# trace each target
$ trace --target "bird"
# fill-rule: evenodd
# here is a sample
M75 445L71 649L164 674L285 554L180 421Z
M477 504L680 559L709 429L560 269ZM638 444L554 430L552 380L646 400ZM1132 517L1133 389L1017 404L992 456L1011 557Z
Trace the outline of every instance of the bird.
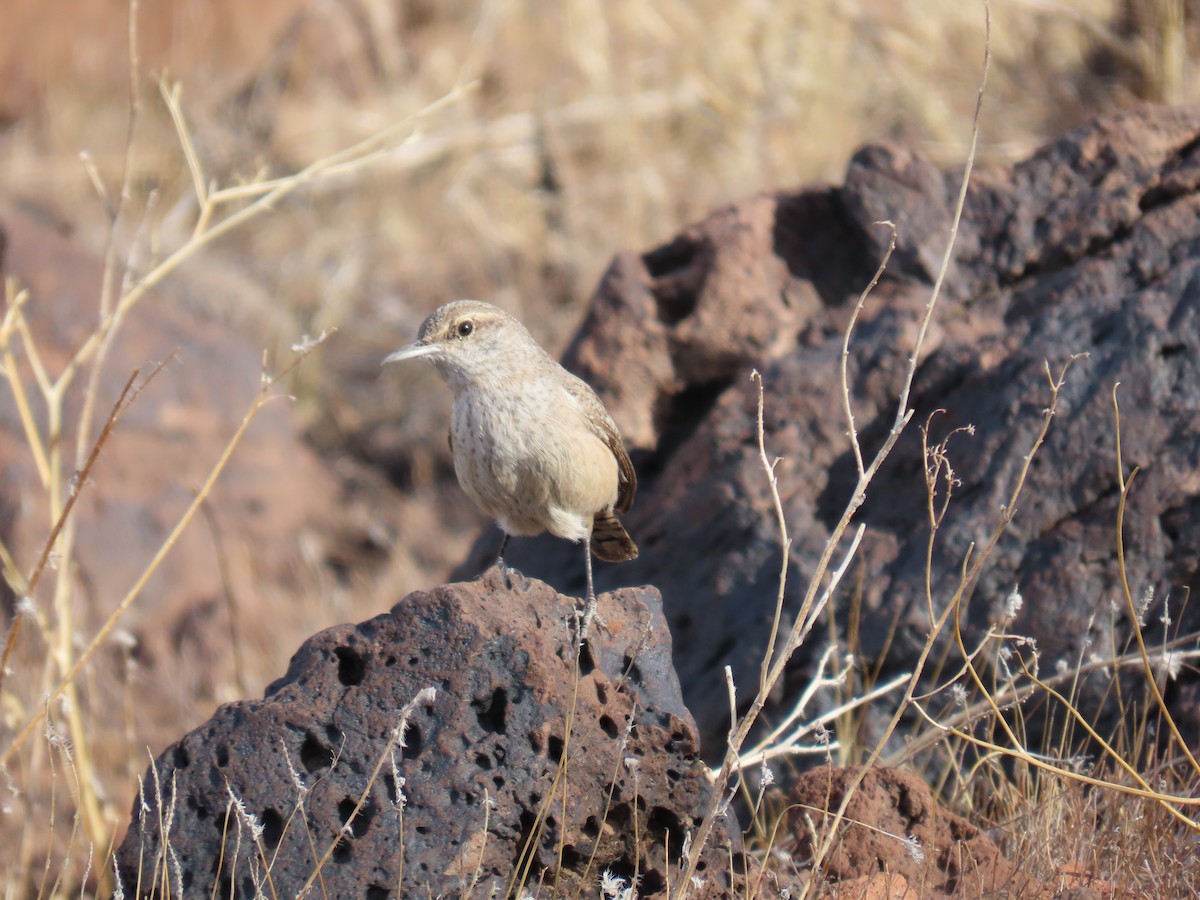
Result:
M475 300L461 300L442 305L423 321L416 340L385 357L383 364L418 359L430 362L454 394L448 439L458 482L478 507L497 522L504 534L495 564L504 567L503 554L511 536L532 536L546 532L584 545L587 606L578 636L584 641L596 613L591 557L616 563L637 558L638 548L617 516L630 510L637 487L636 474L616 424L591 386L561 366L539 344L520 321L495 305Z

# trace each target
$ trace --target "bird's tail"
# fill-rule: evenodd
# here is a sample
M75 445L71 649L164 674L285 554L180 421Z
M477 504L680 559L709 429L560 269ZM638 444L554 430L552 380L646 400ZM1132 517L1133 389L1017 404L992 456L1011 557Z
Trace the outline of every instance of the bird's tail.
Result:
M591 547L593 555L600 560L608 562L620 562L638 558L638 548L612 510L607 510L596 514L594 518L591 539Z

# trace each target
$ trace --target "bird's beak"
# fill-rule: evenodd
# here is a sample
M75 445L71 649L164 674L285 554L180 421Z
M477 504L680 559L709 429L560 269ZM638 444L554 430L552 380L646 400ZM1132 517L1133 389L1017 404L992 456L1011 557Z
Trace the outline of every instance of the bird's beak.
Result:
M430 355L439 352L440 348L437 344L428 344L416 342L400 348L382 360L381 365Z

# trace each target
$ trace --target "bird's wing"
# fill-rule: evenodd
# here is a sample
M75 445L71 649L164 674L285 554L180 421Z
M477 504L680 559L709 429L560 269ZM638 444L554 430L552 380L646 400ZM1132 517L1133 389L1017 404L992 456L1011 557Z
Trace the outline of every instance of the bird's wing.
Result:
M568 372L569 377L565 381L566 390L580 406L589 424L610 449L617 461L619 474L618 498L615 508L619 513L627 512L632 505L637 485L636 474L617 427L594 390L587 383Z

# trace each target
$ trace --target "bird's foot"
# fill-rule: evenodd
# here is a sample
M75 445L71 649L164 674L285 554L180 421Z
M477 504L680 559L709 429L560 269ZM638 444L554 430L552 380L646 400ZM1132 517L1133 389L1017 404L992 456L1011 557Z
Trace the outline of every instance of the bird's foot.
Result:
M505 562L503 555L509 542L509 537L508 533L503 533L502 540L494 562L478 576L477 580L481 579L494 569L500 577L507 590L513 590L512 573L520 573Z
M505 562L502 556L497 556L493 566L498 572L503 579L507 588L512 589L511 575L514 570Z
M582 619L579 620L578 609L576 615L579 622L579 643L581 647L588 640L593 624L606 635L611 637L612 633L598 613L597 600L593 594L586 599Z
M476 577L475 581L489 580L507 590L519 589L524 590L528 588L528 579L517 569L498 557L493 563Z

